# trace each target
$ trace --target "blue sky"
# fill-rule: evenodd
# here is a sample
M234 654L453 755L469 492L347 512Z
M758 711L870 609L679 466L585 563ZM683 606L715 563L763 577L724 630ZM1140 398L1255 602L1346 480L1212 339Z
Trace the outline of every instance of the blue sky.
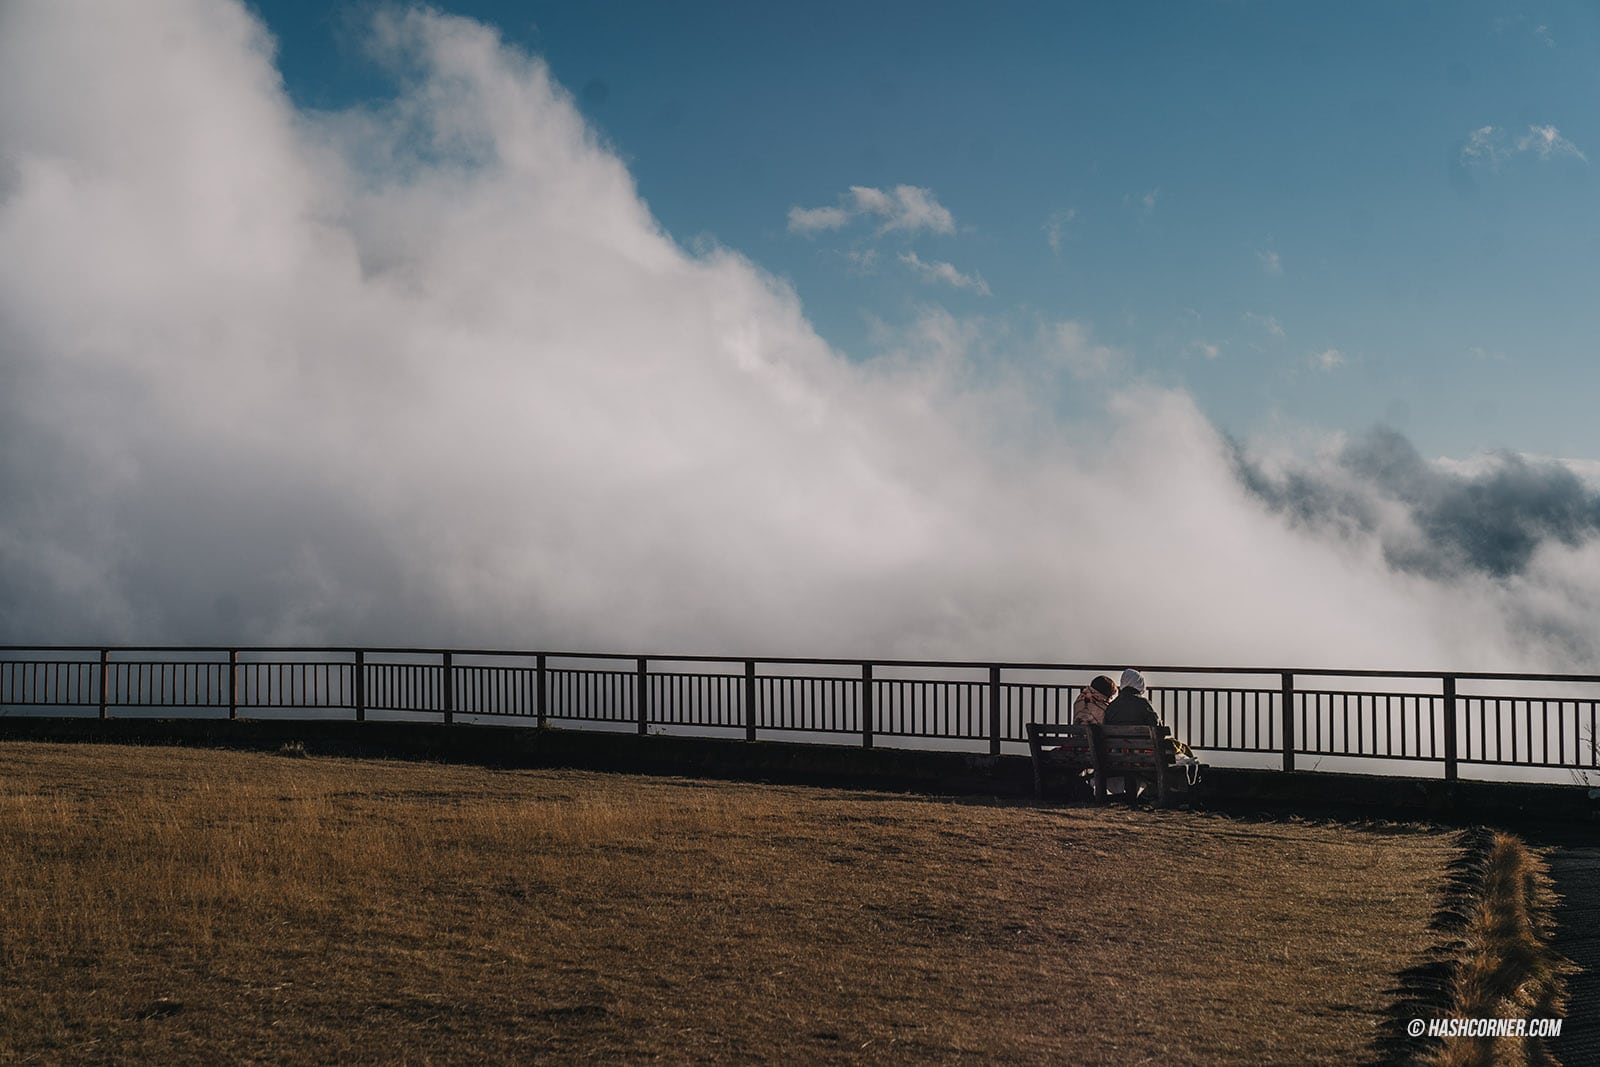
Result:
M438 7L494 25L509 43L539 55L623 159L660 224L685 248L725 245L792 283L817 331L851 358L864 358L929 314L948 313L994 360L1037 360L1040 323L1075 322L1088 342L1115 350L1106 374L1185 389L1231 435L1364 430L1380 421L1406 433L1425 454L1463 457L1494 448L1574 458L1600 458L1589 402L1597 392L1595 270L1600 261L1592 162L1600 147L1594 102L1600 95L1600 14L1590 5L1479 3L706 4L457 2ZM264 1L252 5L277 37L286 89L301 107L335 109L393 94L383 70L363 56L364 8ZM790 212L852 204L855 186L889 195L906 185L948 213L949 225L885 229L890 216L859 211L838 229L796 229ZM1065 414L1100 402L1093 374L1060 397Z
M809 655L1593 669L1600 639L1600 443L1593 428L1593 206L1595 14L1577 7L1452 4L913 5L453 4L445 12L401 5L145 0L132 5L0 4L0 500L0 632L18 642L103 640L549 647Z

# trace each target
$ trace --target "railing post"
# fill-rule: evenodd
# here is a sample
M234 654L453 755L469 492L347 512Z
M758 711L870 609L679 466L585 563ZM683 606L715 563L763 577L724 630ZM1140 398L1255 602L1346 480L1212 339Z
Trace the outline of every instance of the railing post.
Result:
M229 720L236 720L238 716L238 650L230 650L228 664Z
M989 669L990 755L999 756L1001 749L1001 667L992 665Z
M755 660L745 660L744 689L745 717L745 739L752 742L756 740L756 728L757 718Z
M637 731L639 735L646 735L648 731L648 702L647 659L640 656L637 660L637 692L636 697L638 722Z
M1296 744L1294 710L1295 695L1294 678L1292 672L1283 672L1281 676L1282 689L1281 694L1281 722L1283 743L1282 760L1282 769L1286 772L1292 772L1295 768L1295 750Z
M536 656L536 707L537 725L541 728L546 727L547 711L547 690L546 654L541 653Z
M1456 676L1446 674L1443 679L1443 711L1444 775L1446 781L1456 781L1458 774L1458 749L1456 703Z
M99 659L100 666L99 687L98 716L102 721L108 718L109 663L110 649L101 649Z
M872 665L865 662L862 666L862 691L861 704L863 747L867 749L874 748L874 719L873 676Z
M443 669L442 698L444 717L444 723L448 725L453 723L453 715L455 706L453 680L453 653L446 650L443 654Z
M365 666L365 651L358 649L355 654L354 702L355 706L355 718L357 722L365 721L366 715Z

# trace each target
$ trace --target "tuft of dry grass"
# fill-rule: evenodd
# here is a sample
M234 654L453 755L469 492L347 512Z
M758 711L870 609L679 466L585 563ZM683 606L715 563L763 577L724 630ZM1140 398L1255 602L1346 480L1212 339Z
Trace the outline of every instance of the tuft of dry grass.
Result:
M1194 813L1011 805L792 787L176 749L0 743L0 1061L67 1063L198 1061L367 1063L592 1062L966 1062L1348 1063L1364 1058L1382 1026L1395 975L1421 954L1454 850L1453 835L1425 828L1247 821Z
M1556 900L1547 867L1525 843L1511 835L1495 833L1484 858L1482 894L1467 917L1452 987L1449 1017L1512 1019L1557 1018L1564 1015L1564 979L1573 966L1551 947ZM1461 1037L1445 1039L1428 1061L1436 1067L1515 1067L1556 1063L1542 1039L1510 1037Z

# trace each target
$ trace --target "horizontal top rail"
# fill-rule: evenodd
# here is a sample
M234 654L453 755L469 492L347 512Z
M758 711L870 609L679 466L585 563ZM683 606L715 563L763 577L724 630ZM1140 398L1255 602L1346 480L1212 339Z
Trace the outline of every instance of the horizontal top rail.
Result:
M865 657L746 656L694 654L648 654L614 652L383 646L235 645L40 645L0 645L0 654L15 652L64 652L130 654L134 653L277 654L303 653L388 655L467 656L524 658L617 660L663 662L747 663L782 665L859 666L869 664L875 667L1028 670L1106 673L1107 663L1071 663L1030 661L898 659ZM1410 670L1304 666L1293 667L1168 665L1127 662L1146 674L1295 676L1309 678L1322 677L1491 680L1600 683L1600 674L1573 674L1444 670Z

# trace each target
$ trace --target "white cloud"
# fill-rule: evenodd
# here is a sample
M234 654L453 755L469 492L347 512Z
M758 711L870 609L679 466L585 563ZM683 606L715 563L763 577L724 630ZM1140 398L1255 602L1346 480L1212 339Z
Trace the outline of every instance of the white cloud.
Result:
M1473 130L1460 151L1462 162L1495 166L1516 155L1531 153L1543 161L1559 158L1571 158L1587 163L1587 157L1574 143L1561 135L1557 127L1550 125L1530 125L1526 132L1513 140L1503 129L1490 125Z
M1534 23L1527 14L1516 15L1496 17L1490 21L1490 27L1497 36L1503 36L1511 32L1526 33L1539 44L1548 48L1556 48L1556 40L1547 23Z
M1442 456L1432 458L1429 462L1441 470L1463 478L1479 480L1492 476L1496 469L1503 466L1508 455L1524 463L1541 466L1555 464L1568 469L1594 491L1600 491L1600 460L1578 459L1527 452L1495 452L1477 454L1464 459Z
M860 274L871 274L876 267L879 256L878 250L873 248L847 250L844 254L853 271Z
M1142 214L1146 216L1153 214L1158 202L1161 190L1157 187L1149 190L1142 194L1135 197L1125 197L1124 202L1139 208Z
M1038 398L1048 394L1056 373L1064 372L1076 382L1103 381L1126 367L1129 358L1120 349L1095 341L1089 325L1071 320L1055 320L1019 312L958 316L941 307L924 307L908 325L894 327L880 321L875 324L874 343L889 361L932 371L941 384L957 384L968 399L981 399L998 420L1012 424L1038 414ZM996 397L1005 397L1005 404L995 408Z
M851 212L839 207L823 207L808 209L792 207L788 215L788 228L791 232L806 233L839 229L848 224L851 218Z
M1076 321L1062 321L1045 325L1041 332L1040 354L1051 364L1065 368L1076 378L1081 380L1102 378L1119 369L1125 363L1125 357L1117 348L1094 342L1088 328Z
M930 190L901 184L888 193L869 187L852 186L850 192L861 212L875 215L883 220L880 225L880 232L900 231L911 232L926 231L942 234L954 233L954 222L951 213L939 203Z
M647 211L624 164L595 136L544 66L473 22L419 11L385 16L376 37L403 90L393 104L327 116L296 111L272 66L270 43L243 6L218 0L144 0L136 5L0 4L0 154L9 167L0 220L0 640L361 643L1148 662L1152 659L1373 666L1543 666L1561 657L1534 637L1545 620L1591 635L1598 569L1575 556L1504 585L1474 578L1448 585L1391 569L1378 542L1296 528L1240 485L1234 450L1182 392L1097 386L1129 362L1078 323L998 330L1004 343L1037 354L991 371L981 328L934 318L919 339L876 358L844 358L815 335L792 289L729 249L687 254ZM870 217L938 230L934 200L889 193ZM1087 422L1056 423L1051 385L1063 367L1099 414Z
M1285 330L1275 317L1251 312L1247 312L1243 315L1243 319L1271 337L1278 338L1285 338Z
M1314 368L1326 372L1334 370L1346 364L1346 357L1342 351L1336 348L1328 348L1309 357L1309 362Z
M1522 152L1532 151L1542 160L1548 160L1554 157L1572 157L1586 162L1586 156L1569 140L1561 136L1557 128L1552 125L1530 126L1526 134L1517 140L1517 151Z
M1280 256L1276 251L1271 250L1257 251L1257 257L1264 272L1271 276L1281 276L1283 272Z
M1067 227L1076 219L1076 209L1061 209L1052 212L1045 224L1044 230L1048 244L1052 251L1059 254L1067 232Z
M1221 350L1219 345L1197 339L1190 343L1189 350L1197 353L1209 360L1215 360L1220 354Z
M897 258L926 282L947 284L960 289L969 289L982 295L990 295L989 285L977 274L964 274L947 261L925 262L914 252L905 252Z
M1501 132L1491 125L1481 127L1471 132L1461 151L1462 159L1470 161L1480 161L1493 164L1499 161L1504 155L1501 145Z
M877 219L879 235L893 232L950 234L954 232L953 216L928 189L902 184L887 191L873 187L853 186L841 197L838 205L813 208L792 207L787 215L790 232L805 233L841 229L857 218L866 217Z
M1482 479L1493 474L1496 469L1503 467L1508 453L1520 462L1536 466L1558 465L1568 470L1579 479L1590 493L1600 493L1600 460L1557 456L1537 453L1519 452L1501 453L1481 453L1465 459L1439 457L1431 461L1439 468L1455 475L1475 479Z

